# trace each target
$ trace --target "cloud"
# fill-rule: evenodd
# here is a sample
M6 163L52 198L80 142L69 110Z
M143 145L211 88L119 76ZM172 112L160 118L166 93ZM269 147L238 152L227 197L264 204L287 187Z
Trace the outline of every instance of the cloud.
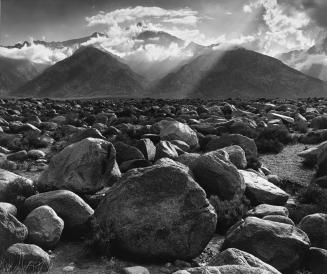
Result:
M146 22L160 21L168 23L194 25L199 21L198 12L187 8L182 9L170 10L165 9L158 7L148 7L138 6L133 8L131 7L122 9L118 9L108 13L101 12L94 16L88 17L86 19L89 26L102 25L106 25L111 26L116 24L120 24L133 22L139 20Z
M16 48L7 49L9 48L0 47L0 55L8 58L17 59L26 59L31 61L35 63L40 63L48 65L51 65L70 56L73 52L73 50L69 48L57 49L51 49L43 45L37 45L33 43L33 40L31 40L31 46L25 45L20 49Z
M258 32L256 33L258 40L257 50L259 50L265 53L273 56L281 52L285 52L297 49L307 49L314 44L314 40L310 32L305 29L310 25L311 20L308 14L304 11L297 8L297 5L290 5L291 1L263 0L253 0L243 6L243 11L246 13L256 13L261 21L261 25L258 26Z

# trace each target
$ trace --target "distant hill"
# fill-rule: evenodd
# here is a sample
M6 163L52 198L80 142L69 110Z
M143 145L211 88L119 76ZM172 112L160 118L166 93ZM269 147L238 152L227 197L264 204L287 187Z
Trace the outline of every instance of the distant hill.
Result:
M122 63L112 55L92 47L86 47L78 50L70 57L53 65L33 80L22 86L12 94L16 96L33 97L65 98L92 97L127 97L140 97L143 93L143 78L135 73L126 65Z
M46 65L34 63L28 60L22 59L15 59L3 57L0 56L0 93L2 96L11 94L9 93L16 89L20 86L24 84L38 75L47 67Z
M313 46L307 50L296 50L282 54L277 57L288 65L295 68L308 75L322 80L327 81L327 37L321 39Z
M200 56L176 71L169 74L158 82L158 84L151 90L157 97L172 98L197 98L195 97L210 99L234 97L247 98L256 98L260 97L271 98L291 98L321 96L326 96L327 92L325 82L306 75L296 70L291 68L274 58L252 51L240 48L236 48L225 51L216 51L206 54Z

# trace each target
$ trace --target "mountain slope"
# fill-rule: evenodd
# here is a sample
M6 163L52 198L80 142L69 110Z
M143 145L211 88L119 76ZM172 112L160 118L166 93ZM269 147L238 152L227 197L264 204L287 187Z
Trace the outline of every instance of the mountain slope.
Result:
M320 96L326 96L326 85L323 81L310 77L287 66L280 61L271 57L263 55L253 51L238 48L233 50L223 51L215 51L211 53L200 56L180 69L164 77L153 90L159 97L172 98L181 98L196 97L209 99L235 97L250 98L257 98L261 97L272 98L290 98Z
M46 65L34 63L28 60L22 59L13 59L4 57L0 57L0 95L8 95L12 91L16 89L20 86L24 84L38 75L46 68Z
M137 97L142 95L143 89L142 83L143 79L132 71L127 65L123 64L110 54L104 52L98 49L91 47L86 47L78 50L70 57L58 63L44 71L41 75L19 88L13 95L27 97L41 97L62 98L85 97L120 97L133 96Z
M293 51L286 53L282 54L277 57L288 65L299 70L304 73L310 76L318 78L322 80L327 81L327 37L323 37L313 46L307 50L299 50Z

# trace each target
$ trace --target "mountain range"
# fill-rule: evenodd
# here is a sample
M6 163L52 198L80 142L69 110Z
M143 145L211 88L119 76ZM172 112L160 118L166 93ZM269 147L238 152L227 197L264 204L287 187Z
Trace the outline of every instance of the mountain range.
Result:
M170 98L206 98L210 99L231 97L246 98L268 97L272 98L321 97L327 95L326 82L320 80L290 67L279 60L259 53L241 48L232 48L224 50L217 50L194 43L187 43L181 39L167 33L146 30L135 37L135 46L143 48L150 46L157 46L168 49L173 44L191 53L188 58L162 59L150 62L141 58L135 59L121 58L100 48L89 46L84 48L83 44L93 38L107 37L99 32L87 37L61 42L47 42L37 41L33 42L53 49L72 48L75 53L71 56L49 67L26 60L18 60L6 58L0 58L0 90L6 90L6 95L28 97L72 98L91 97L139 97L144 96ZM8 48L19 48L31 46L26 42ZM295 52L279 57L286 60ZM317 45L316 49L309 49L313 52L320 50Z

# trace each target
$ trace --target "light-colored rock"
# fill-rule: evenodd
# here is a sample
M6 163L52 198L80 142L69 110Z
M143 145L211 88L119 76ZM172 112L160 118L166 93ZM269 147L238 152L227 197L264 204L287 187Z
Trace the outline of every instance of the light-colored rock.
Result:
M266 216L273 215L289 217L289 212L287 208L286 207L271 205L266 204L262 204L255 207L255 208L247 212L247 216L262 218Z
M273 274L281 274L280 272L273 267L265 263L261 260L257 258L249 253L234 248L230 248L218 254L209 261L208 266L215 266L234 265L238 265L248 267L256 267L267 271Z
M56 213L51 207L47 206L42 206L33 210L25 219L24 223L28 229L28 239L27 239L29 243L35 244L47 250L54 248L59 241L64 227L64 222Z
M243 170L239 170L239 171L243 178L246 186L246 196L250 199L252 203L256 205L260 204L283 205L286 203L290 196L284 191L278 187L271 183L263 177L254 172Z
M160 129L160 136L162 140L179 140L183 141L192 147L196 147L199 144L197 135L196 134L188 125L175 121L163 120L158 123L158 125Z

